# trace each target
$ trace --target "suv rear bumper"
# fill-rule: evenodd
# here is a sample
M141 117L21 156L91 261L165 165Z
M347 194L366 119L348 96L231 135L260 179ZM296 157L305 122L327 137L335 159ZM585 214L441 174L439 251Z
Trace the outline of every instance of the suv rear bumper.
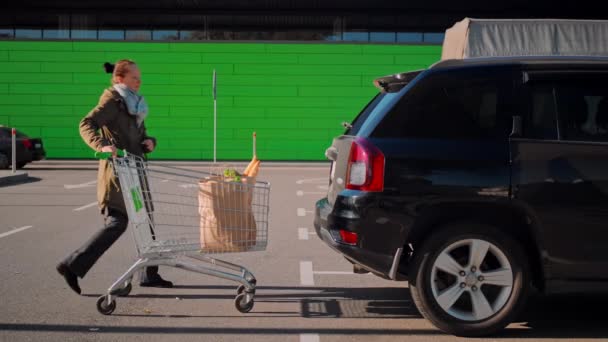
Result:
M400 280L404 277L397 274L403 246L400 242L404 237L396 235L390 231L372 224L356 214L361 208L357 208L355 204L351 209L342 207L338 210L330 205L326 197L316 202L314 224L316 232L320 239L333 249L344 256L351 262L359 265L364 269L386 279ZM357 233L359 238L356 245L350 245L342 242L339 233L340 229ZM370 201L358 201L347 201L353 203ZM373 233L373 238L369 235Z

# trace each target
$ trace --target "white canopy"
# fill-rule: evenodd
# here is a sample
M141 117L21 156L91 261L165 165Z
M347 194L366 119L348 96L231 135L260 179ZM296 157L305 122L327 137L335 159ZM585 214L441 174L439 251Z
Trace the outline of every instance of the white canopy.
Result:
M512 19L498 20L465 18L446 31L442 53L442 60L449 59L458 59L478 57L516 56L608 56L608 21L598 20L527 19Z

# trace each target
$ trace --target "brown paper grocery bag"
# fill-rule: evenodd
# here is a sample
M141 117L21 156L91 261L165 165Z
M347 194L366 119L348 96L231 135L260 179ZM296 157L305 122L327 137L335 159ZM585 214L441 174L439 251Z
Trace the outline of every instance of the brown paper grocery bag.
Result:
M256 244L256 223L252 209L253 191L255 183L255 177L244 177L239 181L232 181L219 176L214 176L199 180L199 192L200 236L201 248L203 252L214 253L245 251Z

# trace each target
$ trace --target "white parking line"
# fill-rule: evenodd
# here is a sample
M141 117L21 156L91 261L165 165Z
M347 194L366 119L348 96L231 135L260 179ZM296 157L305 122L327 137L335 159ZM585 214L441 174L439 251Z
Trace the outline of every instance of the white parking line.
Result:
M94 202L90 203L81 207L75 209L72 211L81 211L85 209L89 208L98 204L97 202Z
M300 196L309 195L323 195L327 193L325 192L310 192L298 191L297 190L296 195L302 197Z
M318 334L300 334L300 342L318 342L320 341L319 336Z
M25 226L0 234L0 238L3 238L16 233L26 230L33 227L34 226Z
M64 184L64 188L69 190L72 189L83 188L90 187L94 186L97 182L97 180L94 180L86 183L65 185Z
M310 211L305 209L306 208L298 208L297 211L297 215L301 217L306 216L307 213L312 213L310 214L314 213L314 211Z
M308 261L301 261L300 264L300 275L301 285L312 286L314 285L313 268L312 262Z
M313 183L320 183L327 182L329 178L325 177L323 178L318 178L304 179L298 180L297 179L296 184Z
M309 238L309 233L308 228L298 228L298 232L299 240L308 240Z
M352 272L336 271L314 271L313 274L332 275L353 275L356 273Z

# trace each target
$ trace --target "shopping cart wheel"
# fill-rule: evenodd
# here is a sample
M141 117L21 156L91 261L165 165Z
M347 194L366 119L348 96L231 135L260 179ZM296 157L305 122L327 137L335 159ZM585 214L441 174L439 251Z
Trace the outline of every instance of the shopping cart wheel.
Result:
M122 297L124 297L128 296L131 292L132 291L132 287L131 283L128 283L125 287L118 289L111 294Z
M104 296L99 297L97 301L97 311L104 315L109 315L114 311L116 307L116 303L114 299L108 305L107 295L102 295Z
M240 285L237 289L237 295L239 295L245 292L246 291L246 287L244 285ZM255 294L255 288L249 293Z
M242 313L247 313L251 311L254 305L254 300L252 295L251 298L248 302L247 299L247 294L243 293L236 295L235 302L235 306L238 311Z

